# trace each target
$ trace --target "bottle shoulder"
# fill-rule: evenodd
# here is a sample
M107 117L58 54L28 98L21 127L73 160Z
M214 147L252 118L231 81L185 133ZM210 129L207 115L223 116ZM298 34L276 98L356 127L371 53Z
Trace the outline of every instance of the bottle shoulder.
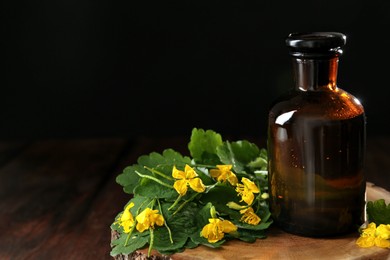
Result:
M340 88L336 88L335 90L326 89L318 91L308 91L292 90L282 95L271 104L270 111L270 117L274 116L275 117L279 115L293 111L296 116L320 117L325 118L339 120L352 118L364 114L364 108L360 101L355 96Z

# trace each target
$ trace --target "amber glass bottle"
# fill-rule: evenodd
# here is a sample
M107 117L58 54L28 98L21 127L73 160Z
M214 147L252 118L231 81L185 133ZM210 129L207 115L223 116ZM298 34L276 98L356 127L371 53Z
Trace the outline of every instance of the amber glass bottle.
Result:
M365 176L363 171L365 154L366 122L364 108L356 97L336 86L339 57L346 42L345 34L334 32L315 32L311 33L292 33L285 40L292 59L296 87L275 101L270 108L268 130L269 173L270 207L273 219L279 227L288 232L305 236L320 237L338 235L356 231L365 220Z

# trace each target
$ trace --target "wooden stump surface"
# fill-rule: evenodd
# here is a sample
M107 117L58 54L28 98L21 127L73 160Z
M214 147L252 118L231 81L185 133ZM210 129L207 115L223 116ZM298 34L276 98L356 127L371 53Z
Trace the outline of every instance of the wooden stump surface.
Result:
M192 249L186 249L183 253L178 253L168 256L163 256L154 250L152 256L147 259L147 249L140 250L128 256L118 256L114 259L121 259L142 260L146 259L171 260L219 260L242 259L250 260L275 259L295 259L299 260L312 259L336 260L341 259L360 259L381 260L390 259L390 249L384 249L376 247L368 248L360 248L355 244L356 240L359 236L358 232L343 236L331 238L311 238L299 236L287 233L273 226L268 231L266 239L258 239L253 243L247 243L236 240L226 242L221 248L215 249L202 246ZM390 201L390 192L371 183L367 183L367 201L371 201L383 198L388 204Z

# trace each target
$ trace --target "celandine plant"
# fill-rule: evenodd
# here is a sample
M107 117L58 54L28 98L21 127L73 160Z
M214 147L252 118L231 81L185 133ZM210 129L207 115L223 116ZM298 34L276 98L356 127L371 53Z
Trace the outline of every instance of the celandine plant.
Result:
M368 218L367 223L363 224L361 228L359 228L360 236L355 243L360 247L366 248L373 247L390 248L390 204L386 204L385 199L379 199L375 201L368 201L366 205Z
M267 173L267 152L265 148L260 149L254 144L245 140L231 142L223 140L220 134L213 131L194 128L188 146L191 157L185 156L171 149L167 149L160 153L153 152L148 155L139 156L137 164L126 167L117 178L117 183L123 186L124 192L131 194L132 198L124 207L124 211L119 213L111 227L117 233L119 238L113 241L111 255L115 256L121 254L127 255L139 249L148 247L148 257L153 249L162 254L168 255L201 245L218 248L229 239L237 239L248 242L253 242L258 238L266 238L265 232L272 223L268 206Z

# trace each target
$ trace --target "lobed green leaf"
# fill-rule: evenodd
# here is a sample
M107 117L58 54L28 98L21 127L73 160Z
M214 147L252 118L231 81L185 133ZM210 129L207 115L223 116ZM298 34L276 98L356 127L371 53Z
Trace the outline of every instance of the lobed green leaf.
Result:
M220 160L216 154L216 150L218 146L222 145L223 143L221 135L211 130L205 131L202 129L193 128L191 136L188 146L189 151L191 156L196 163L199 163L213 165L220 164Z
M380 200L372 201L368 201L367 204L367 214L369 221L369 222L373 222L377 225L384 224L390 224L390 203L386 205L386 203L384 199L378 199Z
M110 253L111 256L116 256L120 254L127 255L135 251L144 247L149 241L149 237L143 236L141 236L137 234L132 235L125 246L128 234L122 234L119 238L113 241L112 244L113 247Z
M233 169L236 173L240 173L245 171L248 164L253 161L260 156L260 150L257 145L249 142L245 140L241 141L231 142L226 141L222 146L217 147L217 153L222 163L229 164L233 165Z

